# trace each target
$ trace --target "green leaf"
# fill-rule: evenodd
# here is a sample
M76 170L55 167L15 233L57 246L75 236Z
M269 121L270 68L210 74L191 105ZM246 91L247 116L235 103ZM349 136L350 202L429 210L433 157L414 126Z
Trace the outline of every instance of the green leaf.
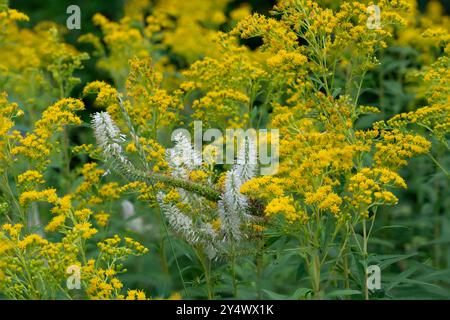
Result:
M372 264L377 263L382 271L384 269L391 265L417 255L417 253L410 253L412 254L398 255L385 255L373 256L369 258L369 263Z
M297 300L306 299L308 295L310 295L312 292L313 291L309 288L299 288L288 298L290 299Z
M329 298L333 298L347 296L358 295L362 294L362 292L358 290L346 289L343 289L339 290L335 290L331 292L326 295Z
M276 300L287 300L289 297L286 295L279 294L269 290L263 289L262 291L266 294L269 299Z

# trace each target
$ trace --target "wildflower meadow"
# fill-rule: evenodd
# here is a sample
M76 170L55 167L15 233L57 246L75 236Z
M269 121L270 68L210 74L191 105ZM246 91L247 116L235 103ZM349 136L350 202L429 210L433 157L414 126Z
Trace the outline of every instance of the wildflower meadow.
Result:
M450 5L448 1L386 0L314 0L243 1L227 0L22 1L0 0L0 299L51 300L347 300L450 299Z

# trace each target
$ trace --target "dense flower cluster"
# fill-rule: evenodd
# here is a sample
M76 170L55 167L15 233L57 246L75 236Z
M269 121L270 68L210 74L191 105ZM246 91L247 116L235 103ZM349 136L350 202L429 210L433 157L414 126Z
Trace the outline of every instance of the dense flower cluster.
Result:
M237 296L247 281L244 266L257 276L255 297L262 298L261 277L275 248L280 255L296 251L296 279L302 275L312 298L325 298L332 287L352 289L368 300L371 295L367 286L368 245L377 214L384 207L399 204L397 191L409 187L401 175L412 159L421 156L429 157L448 179L448 170L433 156L434 148L442 148L448 156L450 125L450 19L443 16L437 1L431 1L425 14L420 14L414 0L379 1L382 18L377 26L369 27L372 1L280 0L269 14L253 12L248 4L235 8L232 1L165 1L127 0L124 17L115 22L98 13L91 19L102 35L85 34L77 40L91 44L97 69L107 72L112 83L99 80L86 83L79 98L72 98L74 89L81 81L75 74L89 57L63 41L64 29L52 23L38 23L32 30L19 25L29 17L13 9L0 7L0 82L4 91L0 96L0 293L12 298L149 299L144 291L127 289L128 283L137 284L121 274L149 267L137 263L128 270L130 258L143 255L148 259L160 259L161 268L168 278L175 267L179 275L167 286L173 289L171 298L179 298L177 280L183 284L183 297ZM417 98L408 110L391 115L380 105L367 105L365 94L371 90L384 97L383 89L373 90L383 57L393 46L410 46L416 50L417 64L407 65L409 79L404 84ZM191 131L199 119L204 129L279 129L280 137L221 138L200 149L181 133L169 137L174 129L181 127ZM272 175L261 175L258 146L262 142L279 147L279 165ZM204 155L232 145L237 147L224 164L205 161ZM73 271L79 270L79 289L73 291L66 283ZM214 277L214 266L226 275ZM205 289L199 294L193 293L197 285ZM151 289L156 280L144 281ZM188 260L189 267L179 267Z

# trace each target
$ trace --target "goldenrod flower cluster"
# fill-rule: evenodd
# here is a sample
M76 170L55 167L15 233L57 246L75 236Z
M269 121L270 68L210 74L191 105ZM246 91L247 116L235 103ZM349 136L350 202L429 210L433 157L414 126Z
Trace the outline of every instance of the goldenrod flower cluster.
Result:
M450 127L450 20L436 1L430 1L425 14L420 14L414 0L380 0L381 24L371 29L367 23L373 1L279 0L270 13L251 12L249 4L234 8L231 0L154 1L132 0L126 2L123 18L115 22L98 13L91 18L102 35L86 34L77 39L94 46L90 56L63 42L64 28L53 23L40 23L30 29L20 25L29 17L11 8L0 9L0 111L0 292L9 298L28 299L77 298L143 300L151 297L140 289L128 289L128 258L161 259L161 269L171 277L167 259L169 247L184 286L202 284L207 298L214 298L215 283L232 278L233 294L237 296L236 259L256 250L255 268L259 277L268 257L264 250L277 241L298 251L315 298L322 298L325 289L322 271L327 270L328 282L350 289L350 279L365 278L348 269L348 257L359 249L357 261L367 268L369 233L380 207L398 205L398 191L409 185L400 175L414 157L429 157L448 178L448 171L433 156L434 148L442 147L447 156ZM247 158L258 159L256 144L246 139L225 164L206 164L200 157L208 151L219 153L221 147L236 144L225 137L199 150L182 134L169 141L174 128L191 130L199 119L204 129L279 129L279 139L272 133L258 140L279 148L279 165L272 175L260 175L258 164L244 165L238 161ZM373 88L383 55L390 47L408 45L417 50L417 67L409 67L407 88L418 97L406 112L391 115L380 105L369 105L364 96ZM79 97L72 92L81 81L75 74L91 56L97 69L107 73L111 81L96 80L85 84ZM182 256L194 265L197 261L203 274L195 280L185 282L178 258ZM80 270L80 288L74 291L67 287L68 270ZM216 278L210 274L214 264L224 263L232 275ZM367 282L354 284L368 298ZM172 243L175 234L187 244ZM89 112L96 112L89 128ZM175 254L187 246L188 254ZM342 274L333 278L333 272L343 269Z

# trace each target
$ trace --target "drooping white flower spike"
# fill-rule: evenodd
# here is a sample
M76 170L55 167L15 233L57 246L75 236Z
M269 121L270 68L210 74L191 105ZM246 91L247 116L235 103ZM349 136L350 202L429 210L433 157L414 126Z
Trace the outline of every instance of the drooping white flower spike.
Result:
M114 153L121 153L123 152L122 148L119 144L125 141L125 135L122 134L110 116L108 112L99 112L93 115L92 125L94 130L95 136L98 144L107 156L110 152Z
M172 229L181 236L189 243L194 245L197 244L202 244L207 250L208 255L212 258L216 255L216 251L215 244L217 235L210 224L199 221L194 222L192 218L185 214L175 205L164 201L165 196L163 192L159 192L157 196L157 200L162 212L166 217L169 224Z
M124 173L132 173L133 169L133 166L130 161L126 158L121 144L126 140L124 135L120 132L120 130L114 122L108 112L99 112L93 115L92 125L97 143L102 150L104 156L107 160L111 160L119 165L124 171Z
M243 142L240 147L238 151L237 159L236 163L234 167L238 176L240 176L243 183L248 181L255 177L258 167L257 145L256 136L254 135L250 135L245 137Z
M195 169L202 164L202 156L192 145L188 138L182 133L177 133L173 139L175 144L173 148L167 150L166 154L169 165L173 170L172 175L176 177L183 178L187 178L189 173Z
M231 170L227 172L225 182L225 190L218 204L219 214L221 221L221 227L227 238L237 240L241 239L240 227L242 223L250 217L248 213L248 198L241 193L240 190L243 184L251 179L256 175L257 167L257 154L256 139L251 137L245 137L242 145L240 146L236 163Z

